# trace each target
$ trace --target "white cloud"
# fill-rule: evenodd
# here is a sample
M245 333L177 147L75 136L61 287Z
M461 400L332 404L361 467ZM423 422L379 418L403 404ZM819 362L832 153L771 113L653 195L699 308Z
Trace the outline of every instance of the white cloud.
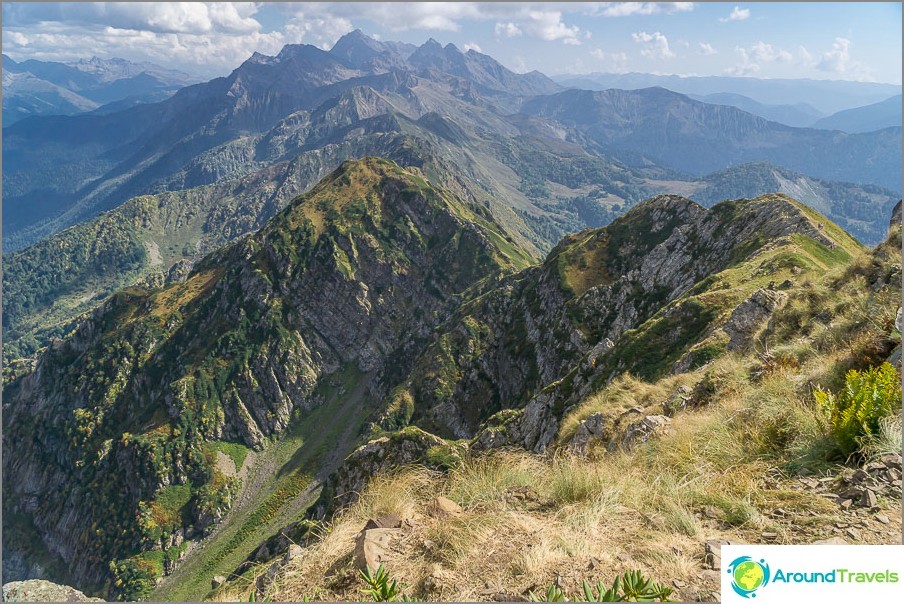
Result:
M479 53L483 52L480 46L475 42L468 42L463 45L463 51L468 52L469 50L473 50Z
M494 30L496 35L497 36L513 37L522 35L522 30L515 24L511 22L505 23L496 22Z
M626 71L628 56L625 52L608 53L598 48L590 51L589 55L598 61L603 62L606 71L617 73L621 73Z
M816 66L819 70L843 74L849 73L856 64L851 58L850 54L851 40L837 36L835 39L831 50L823 54Z
M562 20L562 14L558 11L532 11L528 14L529 18L523 25L524 30L529 34L546 41L562 40L567 44L579 45L581 43L579 39L580 29L576 26L567 26Z
M726 70L730 75L745 76L752 75L759 72L762 68L764 64L774 64L776 63L787 64L792 62L792 54L781 48L759 40L757 43L748 48L736 47L735 51L740 57L740 63Z
M750 9L742 9L736 5L728 17L719 19L720 22L739 21L745 20L749 18L751 13Z
M709 56L717 54L718 51L710 44L705 42L699 42L699 53L705 56Z
M695 2L605 2L590 13L592 14L607 17L620 17L638 15L650 15L662 13L671 13L692 11L695 6Z
M186 70L206 73L228 73L256 51L266 54L276 54L285 44L305 42L328 48L343 34L353 29L350 19L334 16L294 14L288 17L281 30L265 32L254 16L260 7L254 3L66 3L59 5L35 6L30 12L19 9L14 15L17 25L10 26L5 12L3 46L4 52L12 52L22 58L63 61L94 56L147 60Z
M666 59L675 57L675 53L671 50L666 36L657 31L651 34L644 32L633 33L632 38L635 42L643 45L641 55L646 57Z

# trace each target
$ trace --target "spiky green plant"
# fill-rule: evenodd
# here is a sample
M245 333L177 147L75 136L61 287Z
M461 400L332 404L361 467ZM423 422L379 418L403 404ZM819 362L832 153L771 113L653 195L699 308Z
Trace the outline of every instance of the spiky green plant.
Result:
M583 581L583 592L574 601L595 602L638 602L669 601L669 597L672 593L672 589L644 577L641 571L636 570L625 572L623 576L616 577L611 587L607 587L600 582L592 587L587 581ZM569 602L568 594L562 589L553 583L548 587L545 595L539 596L533 592L529 592L531 600L537 602Z
M381 563L373 573L369 567L360 570L361 576L368 587L361 591L370 596L371 600L375 602L390 602L401 601L406 602L410 601L405 595L401 594L401 587L396 580L392 579L387 569L386 570Z

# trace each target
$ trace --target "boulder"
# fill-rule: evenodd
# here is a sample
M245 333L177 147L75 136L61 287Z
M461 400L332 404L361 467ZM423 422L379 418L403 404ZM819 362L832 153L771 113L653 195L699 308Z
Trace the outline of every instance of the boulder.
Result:
M726 347L728 351L737 351L746 348L764 320L770 316L778 308L784 305L789 295L785 293L769 289L758 289L751 297L737 306L723 328L730 338Z
M361 531L356 540L354 556L356 567L362 570L366 569L375 570L386 560L391 542L401 535L401 529L395 528L375 528Z
M655 435L661 434L666 431L671 421L669 418L663 415L653 415L645 417L639 421L629 424L621 441L622 448L629 450L638 444L645 442Z
M214 590L226 583L226 577L221 575L217 575L212 578L211 583L211 588Z
M574 453L584 454L587 452L587 448L591 441L598 440L606 440L608 437L606 431L607 418L599 413L595 413L580 422L570 444L570 448Z
M724 545L731 545L735 543L731 541L722 539L717 539L713 540L708 540L705 542L704 553L704 565L708 568L717 571L721 569L721 547Z
M436 517L445 517L458 515L462 512L462 508L457 503L443 496L437 496L432 500L427 509L429 515Z
M32 579L7 583L2 586L3 601L12 602L103 602L103 599L87 597L84 593L69 586L56 584L46 580Z

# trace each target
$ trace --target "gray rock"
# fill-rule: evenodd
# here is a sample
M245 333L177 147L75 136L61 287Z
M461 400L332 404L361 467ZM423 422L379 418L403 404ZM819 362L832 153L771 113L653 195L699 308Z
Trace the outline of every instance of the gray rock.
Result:
M3 600L9 602L103 602L104 600L87 596L82 592L71 587L39 579L5 583L2 588Z
M833 537L829 538L812 542L812 545L848 545L847 541L840 537Z
M759 328L767 318L771 316L776 309L784 305L788 297L786 293L768 289L758 289L751 297L737 306L723 328L730 338L726 348L730 351L737 351L746 348Z
M215 590L225 584L227 580L223 575L217 575L212 578L211 583L211 589Z
M621 440L621 444L622 448L629 450L637 445L648 441L651 437L661 434L667 430L671 420L667 417L663 415L653 415L645 417L638 422L633 423L628 426Z
M716 539L714 540L707 540L704 545L704 565L709 569L719 571L721 568L721 547L724 545L730 545L735 543L731 541L722 539Z

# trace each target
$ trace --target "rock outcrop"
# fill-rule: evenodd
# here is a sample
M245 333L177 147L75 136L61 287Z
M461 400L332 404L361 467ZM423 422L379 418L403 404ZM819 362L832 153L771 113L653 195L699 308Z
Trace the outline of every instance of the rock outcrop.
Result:
M787 300L787 294L769 289L758 289L752 296L736 307L723 329L730 338L726 348L730 351L737 351L746 348L752 340L756 332L763 324L766 319L771 316L774 311L784 305Z
M65 585L61 585L45 580L27 580L3 584L2 588L3 600L7 602L104 602L99 598L88 597L80 591Z

